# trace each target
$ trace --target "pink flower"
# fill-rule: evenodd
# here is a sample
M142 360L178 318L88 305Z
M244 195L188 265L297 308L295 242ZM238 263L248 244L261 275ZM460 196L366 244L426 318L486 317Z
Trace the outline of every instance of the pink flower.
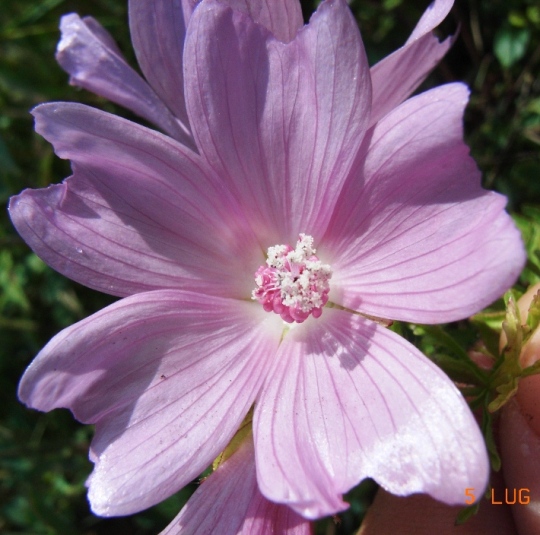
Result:
M160 502L198 476L227 445L250 408L255 405L253 432L258 487L267 500L286 505L309 519L346 509L341 495L368 476L396 495L424 492L447 503L463 503L465 487L483 488L487 481L488 463L483 440L468 407L450 380L414 347L372 318L432 323L463 319L493 301L516 280L525 258L519 235L504 209L505 198L481 188L480 175L462 140L462 115L468 92L462 84L449 84L404 101L450 45L438 42L430 33L450 9L452 1L437 1L423 16L407 45L369 70L357 26L344 0L324 1L305 28L298 30L297 2L229 2L241 12L214 0L203 0L191 14L185 37L174 32L178 12L173 3L132 1L131 24L139 60L156 96L145 111L156 109L156 122L177 140L112 115L79 104L49 103L35 108L36 130L52 143L58 156L72 160L74 175L61 184L12 198L10 214L20 234L49 265L80 283L125 298L58 334L39 354L20 381L20 398L40 411L68 406L77 419L97 426L89 455L96 466L88 482L91 507L100 515L126 515ZM84 43L111 48L108 37L87 21L93 37L74 32L73 43L81 46L81 71L94 80L115 80L107 64L87 72L93 60ZM147 90L133 84L106 91L120 103L133 87L133 103ZM60 54L72 54L71 44L64 42ZM183 49L183 71L177 66Z

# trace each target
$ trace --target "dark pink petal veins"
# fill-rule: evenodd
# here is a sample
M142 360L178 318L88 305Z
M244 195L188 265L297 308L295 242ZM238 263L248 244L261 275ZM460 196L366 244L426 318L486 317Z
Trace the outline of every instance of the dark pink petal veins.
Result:
M222 535L308 535L312 534L311 523L300 516L287 506L273 503L262 496L257 486L253 442L249 437L234 454L203 482L180 513L160 535L179 535L185 533L196 535L215 533Z
M253 402L269 364L275 355L280 337L280 322L251 303L171 290L162 290L129 297L64 330L51 340L27 369L19 387L19 396L28 406L44 411L60 407L68 407L81 422L96 424L96 434L91 446L91 459L96 465L89 481L89 499L95 513L106 516L130 514L162 501L198 476L225 447L236 431Z
M287 44L275 40L268 32L245 16L211 0L204 0L194 13L186 41L186 87L187 103L194 135L201 152L250 213L249 217L270 246L274 243L292 243L302 231L317 237L325 228L369 120L370 82L365 55L356 23L345 2L340 0L323 3L308 25L298 32L294 40Z
M450 379L415 348L396 334L360 316L329 308L321 318L287 332L255 408L254 427L258 482L262 493L270 500L286 504L307 518L316 518L337 512L347 507L341 495L367 477L372 477L387 490L400 496L422 491L446 503L464 503L466 487L485 488L489 469L483 438L465 401Z
M214 176L202 159L173 140L136 124L82 105L65 103L42 105L34 110L37 131L54 144L58 156L72 160L75 174L62 184L39 190L27 190L11 200L10 215L19 232L38 255L54 268L78 282L107 293L123 296L161 288L180 288L223 296L249 298L253 287L253 273L265 258L237 203Z
M463 141L462 116L469 93L462 84L448 84L408 100L381 120L373 131L362 171L363 177L352 175L334 216L330 230L318 249L327 253L334 271L330 299L348 307L374 316L415 322L434 323L453 321L472 315L498 298L515 282L525 262L525 254L518 230L504 209L506 198L481 187L480 174Z

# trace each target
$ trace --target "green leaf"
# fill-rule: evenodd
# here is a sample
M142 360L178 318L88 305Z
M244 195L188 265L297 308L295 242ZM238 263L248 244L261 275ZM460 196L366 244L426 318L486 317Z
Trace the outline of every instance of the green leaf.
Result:
M457 516L455 521L455 525L458 526L463 524L467 522L472 516L476 515L478 511L480 506L480 502L476 501L473 505L461 509Z
M507 312L505 321L503 323L503 330L506 336L507 341L501 357L498 362L493 371L491 379L491 384L493 388L497 393L496 397L488 406L488 411L493 412L498 410L516 393L519 378L523 372L519 360L523 344L523 328L521 324L520 316L515 297L512 292L508 292L505 298L507 301Z
M4 311L9 304L15 305L17 309L24 311L29 311L31 307L24 290L24 275L19 268L14 262L11 251L4 250L0 252L0 311Z
M232 456L241 445L252 433L252 427L253 409L252 407L244 419L238 430L222 453L213 461L212 468L214 471L229 458Z
M500 409L517 392L519 380L524 377L540 373L540 361L524 369L521 365L520 358L524 346L540 324L540 292L534 297L529 308L526 324L522 323L519 310L516 303L516 295L511 291L504 296L507 303L506 319L503 323L503 330L506 337L506 344L493 370L489 381L491 390L496 393L495 397L488 405L488 412L494 412Z
M529 6L526 11L527 17L528 18L530 22L536 25L540 25L540 7L538 6Z
M540 115L540 97L530 100L530 101L527 105L526 111L533 114Z
M486 385L488 377L486 373L477 366L471 359L461 343L440 326L432 325L413 325L413 334L422 337L422 348L439 367L448 374L451 379L457 382L462 382L473 385ZM432 352L425 351L426 346L431 346Z
M521 12L515 11L511 11L508 16L508 19L511 25L515 27L526 27L527 23L527 20L525 15Z
M530 31L526 28L504 27L499 30L495 36L494 45L494 51L497 58L504 68L509 68L525 56L530 38Z
M523 215L518 215L514 216L514 220L521 232L527 253L527 264L521 276L522 280L529 285L540 282L540 211L537 207L529 206L523 206Z
M530 330L526 337L525 342L526 342L532 333L538 326L540 322L540 290L534 297L529 307L527 319L527 325Z
M19 171L19 170L11 155L7 146L2 137L0 137L0 167L4 172L9 173L13 173Z
M471 322L478 331L480 335L481 339L490 355L494 356L494 358L500 354L499 347L500 334L502 329L502 324L505 318L505 311L490 311L477 314L471 318Z
M63 3L66 0L43 0L39 2L30 3L24 7L20 16L10 21L7 28L11 28L27 24L33 23L39 20L47 13L51 11L56 7Z
M484 409L482 412L482 418L481 427L489 457L492 470L498 472L501 467L501 461L494 435L493 428L493 414ZM488 398L484 396L484 401Z
M498 311L484 311L477 314L472 317L471 320L475 325L483 324L500 334L502 328L502 324L506 316L506 312L503 310ZM500 353L497 349L496 354Z
M391 11L401 5L403 0L384 0L383 2L383 6L386 11Z

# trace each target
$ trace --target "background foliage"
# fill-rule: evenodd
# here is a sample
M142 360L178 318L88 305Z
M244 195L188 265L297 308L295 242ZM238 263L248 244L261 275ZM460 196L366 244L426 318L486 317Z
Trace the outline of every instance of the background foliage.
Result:
M150 510L124 519L101 519L91 515L86 501L84 482L92 467L86 456L93 429L78 425L66 410L43 414L28 410L17 401L16 390L19 377L38 350L59 330L112 302L113 298L94 292L68 280L49 269L24 244L12 227L5 209L0 210L0 532L5 533L32 534L139 535L158 533L173 517L197 484ZM460 39L422 88L463 79L473 90L466 118L466 136L472 152L484 174L485 186L507 194L510 208L523 232L531 259L517 287L519 293L530 283L540 281L540 86L540 7L536 0L459 0L440 30L444 36L460 28ZM29 109L41 102L55 100L79 101L128 117L129 113L95 96L67 85L67 76L54 61L60 15L71 12L94 16L111 31L134 66L127 25L126 0L5 0L0 11L0 202L4 205L10 196L28 187L35 188L58 182L69 175L69 164L55 157L49 144L33 132ZM503 305L501 300L488 315L435 330L396 324L396 328L453 374L467 373L461 358L474 346L492 347ZM353 0L351 6L359 21L371 64L402 45L429 1L425 0ZM317 527L318 533L351 533L357 528L376 487L369 481L350 493L351 509L338 519L321 522ZM313 0L302 3L307 18L317 3Z

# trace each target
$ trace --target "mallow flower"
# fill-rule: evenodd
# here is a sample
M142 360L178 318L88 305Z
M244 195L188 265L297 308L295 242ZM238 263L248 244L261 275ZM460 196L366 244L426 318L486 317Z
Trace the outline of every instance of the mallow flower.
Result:
M78 75L65 63L74 80L121 102L136 109L145 90L149 100L142 111L169 135L77 103L49 103L35 108L36 130L52 143L58 156L72 161L73 175L57 186L25 191L11 200L10 215L21 236L46 263L74 280L123 299L58 334L41 351L22 377L18 395L28 406L44 411L67 406L78 420L96 425L89 458L96 464L88 481L90 506L99 515L128 515L165 499L203 472L227 445L252 407L256 485L264 498L310 519L344 510L343 493L368 476L397 496L423 492L449 504L465 503L465 487L484 488L489 467L482 436L462 396L444 373L408 342L384 326L391 320L436 324L465 318L492 302L514 283L526 259L518 232L504 210L505 198L481 188L480 174L462 139L462 114L468 98L467 87L455 82L405 100L449 46L449 40L439 43L431 33L453 4L437 0L425 13L406 45L370 70L355 20L344 0L325 0L303 28L296 0L256 1L146 2L135 0L130 5L133 40L146 80L125 82L122 60L102 28L88 21L60 44L60 61L81 52Z

